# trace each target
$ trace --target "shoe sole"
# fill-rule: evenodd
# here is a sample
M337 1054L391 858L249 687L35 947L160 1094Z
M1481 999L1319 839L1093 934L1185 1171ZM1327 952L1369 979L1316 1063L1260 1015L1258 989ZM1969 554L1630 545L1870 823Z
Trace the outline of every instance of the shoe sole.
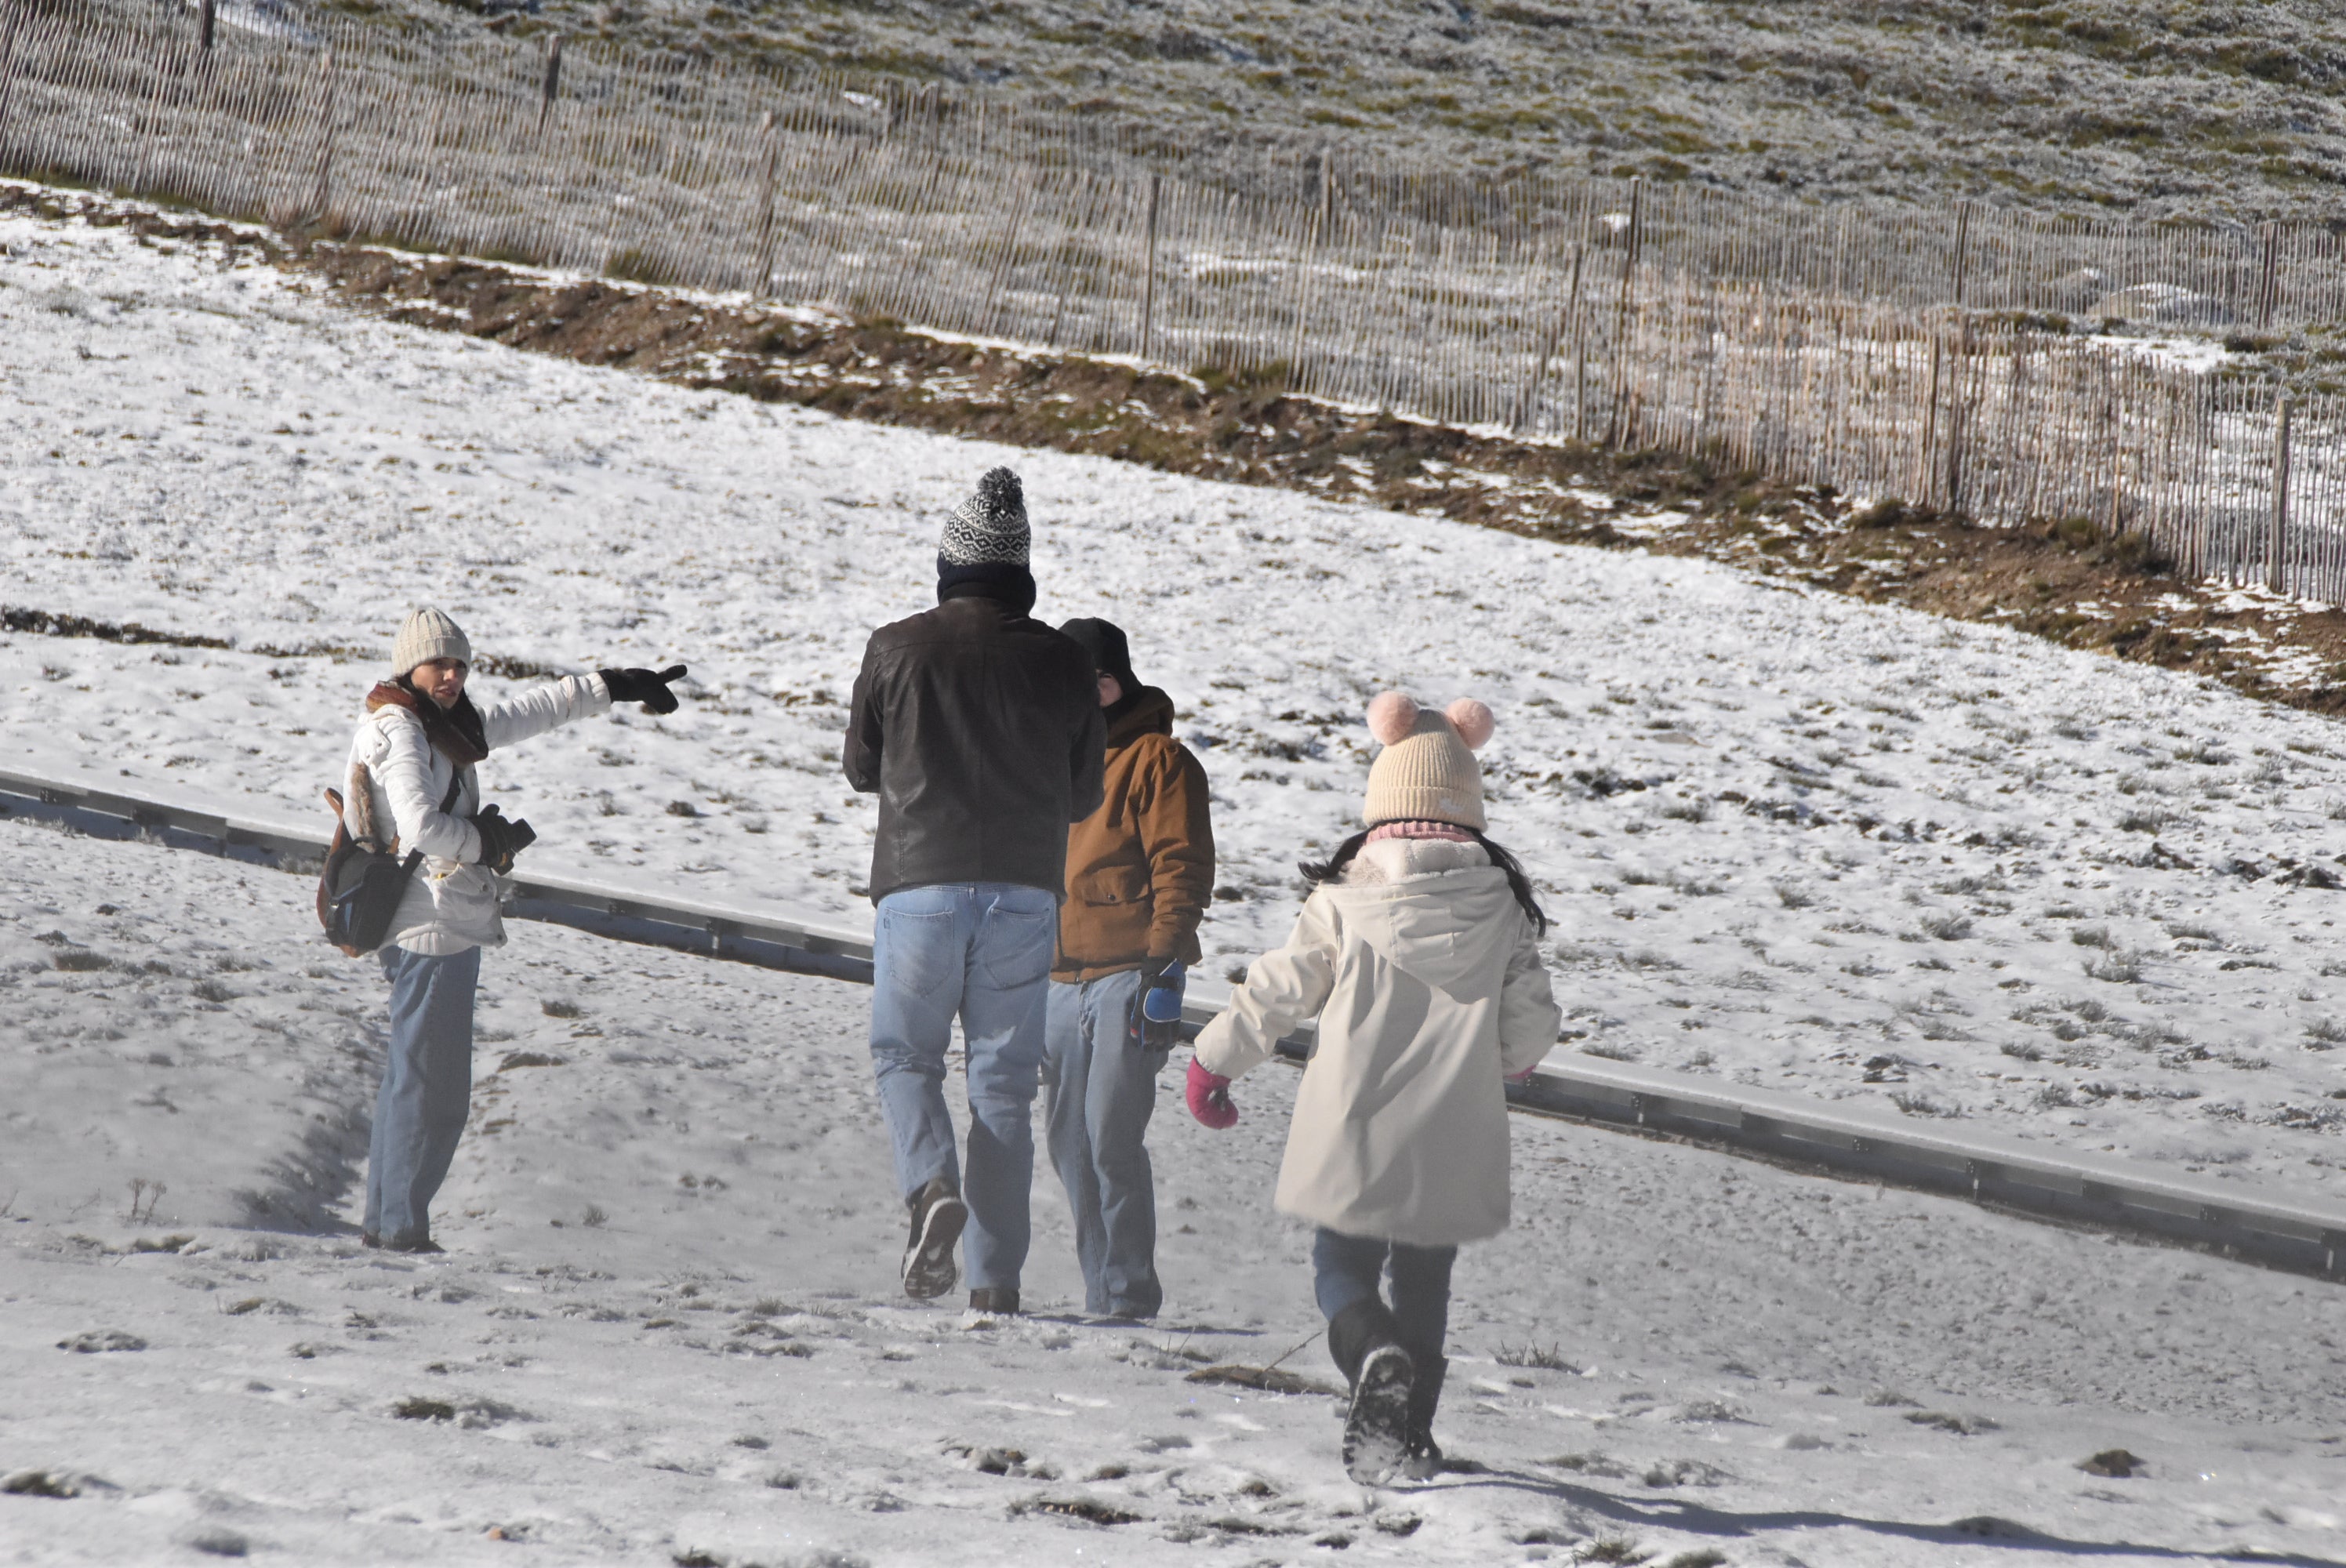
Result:
M926 1212L920 1238L907 1253L902 1275L904 1292L913 1298L932 1298L952 1290L959 1277L953 1253L967 1217L966 1204L958 1197L939 1198Z
M1406 1351L1390 1344L1370 1353L1362 1368L1347 1419L1343 1442L1343 1458L1347 1472L1354 1481L1366 1485L1383 1484L1401 1470L1407 1457L1406 1430L1414 1368Z

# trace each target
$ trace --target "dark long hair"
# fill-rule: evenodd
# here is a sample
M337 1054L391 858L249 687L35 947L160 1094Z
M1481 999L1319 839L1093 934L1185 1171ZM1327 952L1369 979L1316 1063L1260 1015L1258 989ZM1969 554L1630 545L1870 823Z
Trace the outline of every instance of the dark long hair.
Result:
M1544 936L1552 922L1538 902L1525 869L1512 853L1476 830L1460 828L1487 852L1493 865L1504 871L1516 901L1534 926L1536 934ZM1340 878L1365 844L1372 830L1364 830L1345 840L1325 862L1300 862L1298 867L1309 888Z

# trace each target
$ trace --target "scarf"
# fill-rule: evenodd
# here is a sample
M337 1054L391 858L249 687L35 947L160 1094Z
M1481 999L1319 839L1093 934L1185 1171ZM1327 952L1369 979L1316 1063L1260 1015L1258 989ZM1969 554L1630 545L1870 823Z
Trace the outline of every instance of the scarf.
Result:
M404 708L417 717L432 747L460 769L477 764L488 755L483 718L467 695L460 697L454 708L444 709L427 696L416 692L404 676L377 684L368 694L365 706L370 714L388 706Z
M1365 842L1372 843L1390 839L1433 840L1465 842L1476 842L1474 834L1448 823L1423 820L1398 820L1382 824L1369 831Z

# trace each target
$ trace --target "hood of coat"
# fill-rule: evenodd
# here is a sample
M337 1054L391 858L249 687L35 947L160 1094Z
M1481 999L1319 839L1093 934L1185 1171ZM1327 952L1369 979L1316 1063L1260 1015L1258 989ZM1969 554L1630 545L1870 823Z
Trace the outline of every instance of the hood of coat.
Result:
M1112 750L1149 733L1169 734L1176 716L1174 703L1168 694L1155 687L1142 686L1127 699L1108 709L1106 746Z
M1508 915L1517 907L1506 878L1477 843L1396 838L1365 845L1340 880L1321 886L1351 928L1388 962L1433 988L1469 1003L1497 994L1520 932Z

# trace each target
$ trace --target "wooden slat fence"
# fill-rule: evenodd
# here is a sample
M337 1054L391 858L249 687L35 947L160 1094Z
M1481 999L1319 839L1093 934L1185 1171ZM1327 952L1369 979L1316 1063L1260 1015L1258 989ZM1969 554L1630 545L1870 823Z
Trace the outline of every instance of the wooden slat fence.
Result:
M2070 516L2145 534L2192 569L2334 603L2346 597L2346 400L2275 395L2158 361L2142 343L2080 336L2045 318L2153 314L2187 331L2273 331L2346 321L2346 264L2337 234L2310 226L2141 228L1982 208L1864 210L1768 202L1694 187L1410 168L1331 149L1210 162L1092 119L941 93L467 30L431 36L340 21L266 32L227 5L206 49L196 12L138 0L0 0L0 172L104 187L219 213L430 250L832 306L944 331L1250 377L1345 403L1537 436L1719 451L1754 470L2007 523Z

